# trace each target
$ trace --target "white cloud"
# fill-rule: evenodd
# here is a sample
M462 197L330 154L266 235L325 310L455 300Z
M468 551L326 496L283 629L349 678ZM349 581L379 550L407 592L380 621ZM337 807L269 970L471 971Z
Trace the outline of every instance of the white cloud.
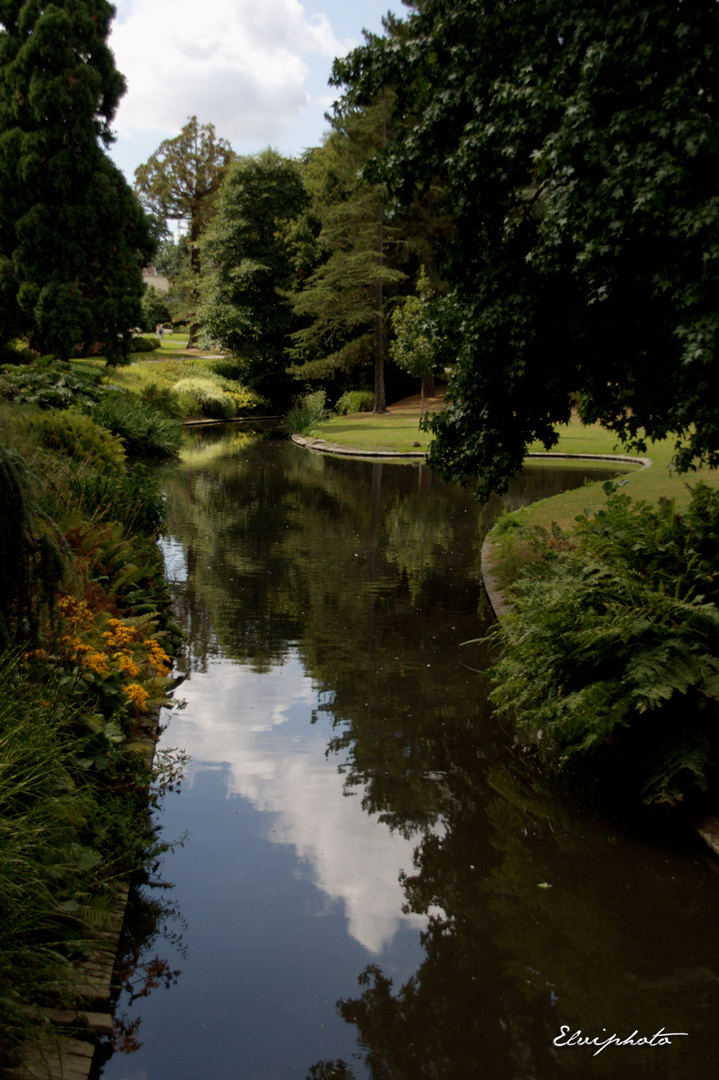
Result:
M186 709L174 717L167 735L171 743L185 746L193 756L186 782L191 788L199 774L209 769L221 775L226 797L243 796L259 811L270 815L267 840L291 846L308 867L315 885L332 901L343 906L349 934L375 955L388 946L401 926L423 929L427 918L402 913L403 891L399 882L400 870L412 870L414 843L391 831L361 809L362 789L357 787L355 797L343 797L343 777L338 773L336 760L328 760L325 753L329 732L320 722L310 727L310 710L316 702L316 691L297 660L260 675L221 659L212 663L206 674L193 674L180 691L187 701Z
M118 15L110 40L118 68L127 78L128 90L122 101L114 125L121 139L143 132L178 133L190 115L197 115L201 123L213 122L219 135L237 144L246 141L275 142L306 110L311 99L307 88L312 58L323 57L329 69L332 57L346 53L349 43L338 41L325 14L308 15L298 0L155 0L117 0Z

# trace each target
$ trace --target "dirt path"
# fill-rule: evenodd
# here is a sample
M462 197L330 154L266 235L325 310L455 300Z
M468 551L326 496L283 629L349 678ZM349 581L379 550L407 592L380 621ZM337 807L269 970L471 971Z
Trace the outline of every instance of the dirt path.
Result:
M420 414L421 395L418 393L405 398L388 406L387 410L391 415L414 414ZM435 396L431 397L425 397L424 405L425 411L434 412L438 411L444 406L445 387L437 387Z

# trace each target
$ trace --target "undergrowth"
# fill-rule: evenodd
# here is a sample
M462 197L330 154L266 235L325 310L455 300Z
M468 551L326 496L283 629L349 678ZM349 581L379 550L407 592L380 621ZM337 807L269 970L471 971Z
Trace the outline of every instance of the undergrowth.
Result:
M578 517L572 532L535 530L533 541L539 559L529 565L516 583L514 608L498 629L503 654L493 669L494 699L501 713L513 715L520 729L531 735L546 761L563 768L578 760L609 771L615 782L635 787L647 802L669 802L698 797L716 784L719 755L719 542L719 493L697 484L686 512L679 514L668 500L655 506L612 492L603 511Z
M61 411L38 401L0 403L0 890L0 1069L12 1066L19 1046L45 1038L44 1007L76 1005L72 965L97 947L97 933L107 927L116 883L154 859L163 846L148 812L149 748L155 735L159 706L167 700L172 655L180 642L156 541L165 503L147 467L126 462L134 444L76 410L98 406L80 384L67 399L70 383L62 385Z

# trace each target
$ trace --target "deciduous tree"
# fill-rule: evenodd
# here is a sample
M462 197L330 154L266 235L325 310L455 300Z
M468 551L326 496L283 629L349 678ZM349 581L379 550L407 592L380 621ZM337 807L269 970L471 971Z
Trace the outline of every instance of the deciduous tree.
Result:
M293 323L293 314L287 294L294 281L294 267L281 234L282 226L300 213L307 201L298 164L269 148L257 155L239 158L231 167L217 203L217 212L202 244L202 251L208 268L203 281L202 321L209 335L244 361L248 378L259 391L276 400L286 394L285 353Z
M683 469L698 460L719 463L719 313L715 304L719 279L719 211L714 180L719 162L719 8L708 0L687 7L667 0L606 5L594 0L560 0L540 6L523 0L498 6L481 0L421 0L409 17L404 34L369 41L338 69L350 102L372 101L385 86L396 88L400 121L378 174L401 200L437 174L446 178L455 227L447 274L459 303L463 343L446 410L435 419L432 462L463 482L480 476L481 492L504 487L521 464L527 445L537 438L551 448L557 424L567 421L577 392L584 418L601 422L631 447L672 433L678 437L677 465Z
M158 217L185 223L188 227L191 247L191 272L195 284L193 300L197 303L201 265L199 240L210 219L215 200L234 155L230 145L225 139L217 138L213 124L200 125L196 116L192 116L177 137L164 141L146 163L135 170L136 190L145 207ZM188 347L195 346L200 324L192 322Z

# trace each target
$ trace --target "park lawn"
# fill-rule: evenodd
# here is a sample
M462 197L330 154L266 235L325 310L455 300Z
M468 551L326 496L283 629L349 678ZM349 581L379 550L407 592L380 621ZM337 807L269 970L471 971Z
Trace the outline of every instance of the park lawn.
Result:
M531 541L531 530L538 528L549 531L555 523L565 530L570 530L576 518L588 512L593 513L602 508L607 498L603 481L587 482L584 486L538 501L502 518L492 537L491 559L498 586L507 590L527 563L540 554ZM617 480L621 482L621 489L634 499L655 503L662 498L672 499L677 510L687 506L690 498L690 488L700 481L713 488L719 488L719 470L699 469L691 473L679 475L670 468L674 447L673 438L649 444L644 456L651 459L652 464L646 468L628 466L631 471L619 473L627 466L618 464ZM565 452L584 453L592 452L603 453L611 450L589 450L588 445L595 439L595 446L601 446L605 439L613 439L607 432L569 430L566 441L561 438L557 449ZM539 458L527 461L526 468L539 467ZM581 468L582 462L577 460L576 465Z
M595 512L602 507L607 497L602 480L592 481L589 476L583 486L537 502L514 512L511 516L518 528L501 527L492 550L500 585L507 586L530 557L536 557L526 539L526 527L536 526L549 530L555 522L563 528L570 528L577 517L586 511ZM316 433L329 442L367 450L392 449L402 452L426 449L430 442L430 435L418 429L419 411L415 414L393 414L378 416L369 413L333 418L319 426ZM639 459L635 465L617 461L617 480L622 481L622 489L634 498L655 502L662 498L672 499L678 508L688 505L691 486L700 481L719 489L719 470L702 469L680 476L670 469L675 441L669 439L649 444L643 457L651 459L652 465L642 469ZM613 434L596 425L585 426L574 416L569 423L559 429L559 441L552 451L557 454L627 455ZM525 469L556 467L582 469L591 475L592 463L579 459L553 458L527 458ZM530 452L546 453L540 443L530 447Z
M367 413L333 418L318 425L312 434L317 435L327 441L353 448L367 450L392 450L399 453L406 452L417 453L428 448L430 440L429 434L419 430L419 412L415 414L392 414L378 415Z

